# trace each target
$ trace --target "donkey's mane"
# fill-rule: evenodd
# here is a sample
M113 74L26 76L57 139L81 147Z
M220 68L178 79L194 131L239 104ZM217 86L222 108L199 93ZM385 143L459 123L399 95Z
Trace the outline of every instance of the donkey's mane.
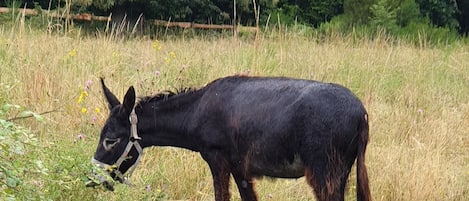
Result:
M145 96L140 98L137 104L137 105L141 105L147 103L154 102L158 102L165 101L173 97L181 96L187 94L193 93L194 92L198 90L194 88L188 88L184 87L176 90L177 91L166 90L155 95L149 96Z

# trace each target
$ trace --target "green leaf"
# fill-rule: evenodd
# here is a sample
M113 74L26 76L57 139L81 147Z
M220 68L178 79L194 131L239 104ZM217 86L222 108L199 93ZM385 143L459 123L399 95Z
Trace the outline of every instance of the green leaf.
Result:
M35 113L31 111L23 111L18 115L21 117L25 117L34 116Z
M45 122L43 117L41 115L34 113L33 112L33 117L38 121L42 123L44 123Z
M21 155L25 154L24 153L24 149L22 145L20 146L18 146L10 147L9 151L16 154Z
M11 188L13 188L17 187L19 183L19 179L15 177L8 177L7 180L7 186Z
M48 169L44 167L43 162L39 160L35 160L35 163L37 167L37 169L41 174L48 175L47 170L48 172Z
M19 109L20 107L21 106L17 105L7 103L2 106L2 111L6 112L10 110L12 108L14 108Z

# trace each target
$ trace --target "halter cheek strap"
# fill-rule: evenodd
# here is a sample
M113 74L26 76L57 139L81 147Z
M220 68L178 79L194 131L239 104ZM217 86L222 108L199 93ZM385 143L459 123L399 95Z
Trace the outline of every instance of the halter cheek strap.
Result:
M139 137L137 131L137 127L138 119L134 108L129 116L129 120L131 124L131 134L129 138L129 141L124 151L118 159L114 165L110 165L97 160L94 157L91 162L105 169L117 169L114 172L118 178L126 184L130 185L130 183L128 179L131 175L140 161L141 157L143 154L143 149L139 143L138 141L142 139ZM129 169L125 174L122 173L118 170L120 166L125 160L129 158L128 154L132 148L133 147L135 147L138 153L138 156L135 162Z

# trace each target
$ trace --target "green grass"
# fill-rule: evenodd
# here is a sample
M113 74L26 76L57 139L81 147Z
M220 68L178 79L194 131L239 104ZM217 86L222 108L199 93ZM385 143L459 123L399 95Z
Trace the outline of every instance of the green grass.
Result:
M0 27L0 103L7 102L22 105L36 112L58 110L45 115L46 123L42 124L29 119L16 122L32 129L39 141L38 147L30 147L30 151L24 157L43 161L47 175L25 172L17 197L47 200L214 200L210 171L205 163L197 153L175 148L161 147L146 149L144 158L132 178L134 186L117 185L114 193L84 187L84 180L90 166L89 162L95 150L100 129L107 117L107 108L97 79L103 76L111 89L121 98L129 85L134 85L139 96L150 95L168 89L175 89L182 86L201 87L216 78L236 74L247 74L257 76L286 76L340 83L352 89L363 101L370 115L370 141L366 157L373 200L469 200L469 77L469 45L459 42L439 47L418 47L399 41L390 41L383 37L371 40L342 37L332 37L322 41L290 33L273 37L261 37L257 40L224 38L207 39L196 37L191 39L177 38L156 41L143 38L124 40L105 35L93 36L80 36L79 32L62 36L29 29L23 25L16 25L12 28ZM264 179L257 182L257 189L260 200L310 200L315 197L304 180ZM355 201L355 175L351 174L347 199ZM89 79L92 83L86 97L78 104L78 99ZM21 189L28 185L34 190L35 196L21 195ZM233 181L231 188L233 200L241 200ZM79 133L83 135L83 139L78 138Z

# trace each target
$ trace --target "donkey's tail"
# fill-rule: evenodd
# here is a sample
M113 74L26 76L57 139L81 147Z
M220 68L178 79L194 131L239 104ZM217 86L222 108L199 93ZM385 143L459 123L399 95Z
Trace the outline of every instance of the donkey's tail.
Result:
M370 201L371 197L368 178L367 170L365 164L365 154L366 148L368 141L369 136L369 132L368 115L365 113L360 124L359 133L358 147L357 154L357 201Z

